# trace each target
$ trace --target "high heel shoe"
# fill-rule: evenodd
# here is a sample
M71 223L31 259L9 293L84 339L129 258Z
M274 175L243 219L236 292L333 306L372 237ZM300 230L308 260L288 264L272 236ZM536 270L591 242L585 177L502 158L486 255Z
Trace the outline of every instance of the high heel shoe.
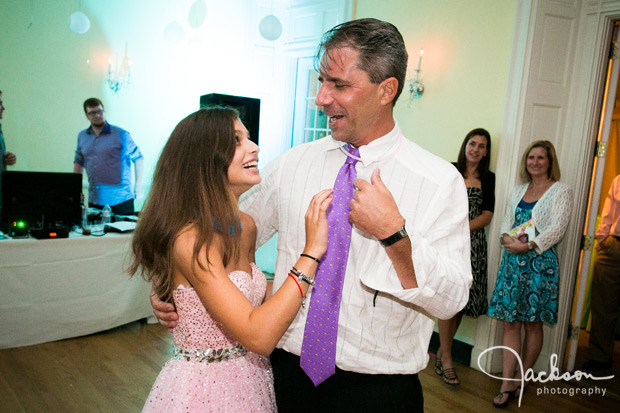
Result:
M438 356L436 356L435 364L434 369L435 373L440 376L443 376L443 370L441 358Z
M445 368L447 369L443 369L442 377L445 383L449 385L459 385L460 381L457 376L454 368Z
M496 397L500 399L502 401L507 394L506 398L503 402L497 403L494 398L493 403L494 407L499 408L505 408L509 403L510 399L514 398L516 390L512 390L514 391L506 391L502 392L500 391Z
M519 398L525 391L529 384L527 381L522 388L521 386L517 386L514 396L515 398Z

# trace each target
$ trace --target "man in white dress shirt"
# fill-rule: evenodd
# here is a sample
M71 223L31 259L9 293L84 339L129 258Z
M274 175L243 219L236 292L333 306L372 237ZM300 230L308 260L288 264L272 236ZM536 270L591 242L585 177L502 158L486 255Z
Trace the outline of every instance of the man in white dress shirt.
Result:
M580 369L584 371L595 372L606 370L611 370L617 321L620 314L620 174L613 180L604 203L600 224L595 234L598 242L596 246L597 252L593 269L593 274L591 288L591 299L592 319L589 346L590 358Z
M393 116L393 108L405 84L407 54L402 37L394 25L373 19L361 19L339 25L324 34L317 56L321 86L315 101L329 118L331 136L290 149L268 165L261 174L262 183L251 189L241 201L241 209L253 216L258 228L257 247L269 240L275 233L279 234L274 291L282 285L305 245L304 214L313 195L323 189L332 187L337 175L347 156L341 148L347 143L359 149L360 159L355 166L357 172L356 189L349 216L353 226L339 313L336 349L336 373L316 387L299 366L308 306L302 308L272 355L278 411L423 411L423 396L417 373L426 367L429 358L427 353L435 318L449 319L465 306L472 280L470 262L467 194L462 178L453 166L404 138ZM175 326L176 314L158 312L166 308L154 301L155 313L165 326Z

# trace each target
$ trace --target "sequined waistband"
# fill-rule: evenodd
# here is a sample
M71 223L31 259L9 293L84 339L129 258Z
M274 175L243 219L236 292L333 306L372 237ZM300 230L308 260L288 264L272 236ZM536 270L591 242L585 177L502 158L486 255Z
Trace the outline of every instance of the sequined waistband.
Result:
M178 360L194 361L199 362L205 362L209 363L229 360L244 356L248 352L245 348L239 344L238 344L233 347L222 349L197 349L187 350L179 349L175 347L173 357Z

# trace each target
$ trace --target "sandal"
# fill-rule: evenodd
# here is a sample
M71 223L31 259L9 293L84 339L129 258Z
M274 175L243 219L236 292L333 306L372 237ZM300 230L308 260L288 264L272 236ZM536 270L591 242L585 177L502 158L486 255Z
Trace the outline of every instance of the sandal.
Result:
M440 357L436 356L434 370L437 375L442 376L443 374L442 362Z
M523 388L521 386L517 386L517 387L515 391L515 397L518 398L520 397L522 393L524 393L529 384L530 383L526 382Z
M457 376L454 368L446 368L448 369L443 369L442 376L444 382L449 385L459 385L460 381Z
M516 390L512 390L514 391L506 391L502 392L500 391L496 397L502 400L506 394L508 397L503 402L497 403L494 398L493 403L494 407L499 408L503 408L507 407L508 404L510 399L515 397L515 394Z

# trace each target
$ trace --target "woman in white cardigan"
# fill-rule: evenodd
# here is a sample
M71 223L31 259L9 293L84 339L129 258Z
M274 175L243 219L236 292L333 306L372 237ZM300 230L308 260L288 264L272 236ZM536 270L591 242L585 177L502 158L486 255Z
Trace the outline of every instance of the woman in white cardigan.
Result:
M564 235L572 210L573 196L571 189L560 181L560 170L553 144L548 141L536 141L528 146L522 158L520 176L525 183L514 188L511 192L500 229L500 242L505 248L488 312L492 316L504 322L503 345L512 349L521 356L524 371L532 367L539 355L543 341L543 322L553 324L557 323L559 268L556 245ZM515 381L504 380L493 402L496 407L505 407L511 397L519 397L520 389ZM517 360L511 351L503 350L503 378L521 380L521 371L515 372ZM521 345L521 336L522 326L525 332L522 352Z

